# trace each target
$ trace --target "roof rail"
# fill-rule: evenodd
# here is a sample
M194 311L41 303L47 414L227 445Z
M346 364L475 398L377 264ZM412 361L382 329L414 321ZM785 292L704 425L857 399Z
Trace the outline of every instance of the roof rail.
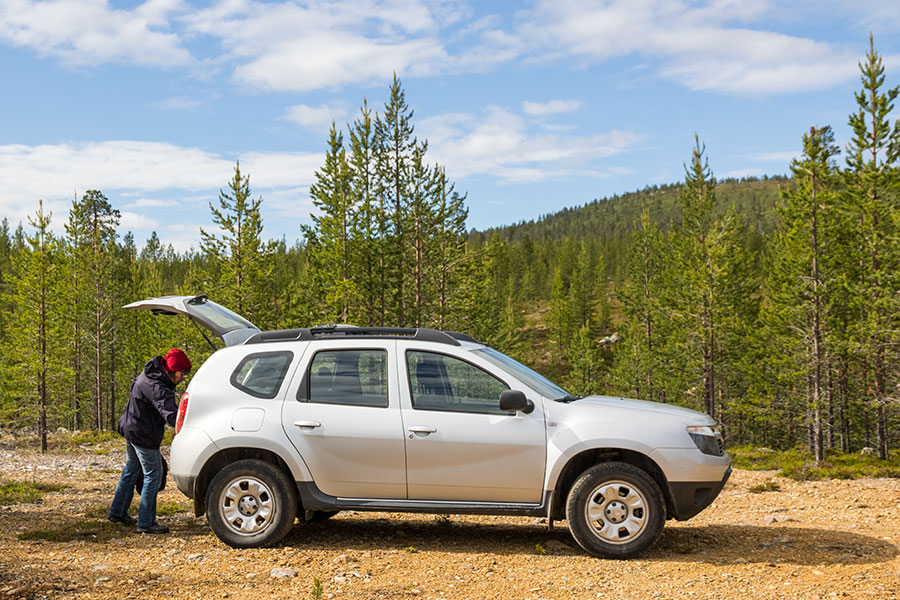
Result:
M254 344L285 341L310 341L315 339L344 337L376 339L397 338L403 338L411 340L441 343L460 347L460 341L477 342L474 338L465 334L449 331L441 331L429 328L369 327L360 327L342 324L328 324L304 328L270 331L258 333L247 340L244 344Z

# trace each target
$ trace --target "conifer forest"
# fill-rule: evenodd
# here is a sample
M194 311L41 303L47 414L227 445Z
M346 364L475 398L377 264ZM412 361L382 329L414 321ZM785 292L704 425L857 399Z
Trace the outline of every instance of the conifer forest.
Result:
M705 411L722 424L728 443L810 450L819 461L826 451L855 452L870 446L883 459L900 444L900 124L894 108L899 88L887 88L881 57L871 43L855 98L848 98L850 142L839 148L831 124L815 123L796 134L802 149L786 176L717 181L702 137L685 140L684 181L594 201L531 221L480 231L467 229L467 198L441 165L429 162L427 141L416 138L413 115L396 76L384 107L362 105L351 124L332 126L322 161L309 192L316 209L295 239L267 240L260 210L265 200L252 192L250 175L238 164L223 176L219 200L209 206L214 227L202 230L197 250L178 253L155 235L140 241L121 228L115 200L96 189L76 195L66 215L50 214L38 199L27 222L0 226L0 366L5 380L0 405L3 427L115 430L132 381L147 360L171 347L183 347L197 367L213 350L189 320L121 309L127 303L154 296L205 294L266 330L336 323L374 326L427 327L465 332L548 376L575 395L604 394L677 404Z

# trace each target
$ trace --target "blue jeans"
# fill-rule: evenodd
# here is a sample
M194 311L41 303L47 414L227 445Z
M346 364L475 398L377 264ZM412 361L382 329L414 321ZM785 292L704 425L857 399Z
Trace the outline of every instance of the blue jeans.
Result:
M134 494L136 481L141 471L143 471L143 484L140 500L137 522L137 526L142 528L149 527L156 522L157 493L161 483L162 459L158 448L143 448L126 441L126 462L117 485L112 503L108 513L111 518L117 518L126 515Z

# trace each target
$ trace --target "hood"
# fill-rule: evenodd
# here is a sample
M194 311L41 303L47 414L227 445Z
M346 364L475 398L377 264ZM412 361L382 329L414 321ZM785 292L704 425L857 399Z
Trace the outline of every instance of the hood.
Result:
M665 415L678 420L687 425L715 425L714 419L704 413L690 409L672 405L626 398L603 396L589 396L572 403L572 405L584 405L646 413L648 412Z

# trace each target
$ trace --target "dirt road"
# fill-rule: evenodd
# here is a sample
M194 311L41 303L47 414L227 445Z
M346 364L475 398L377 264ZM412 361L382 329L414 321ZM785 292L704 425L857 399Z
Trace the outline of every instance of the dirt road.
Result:
M88 448L77 453L48 455L0 447L0 480L55 482L69 487L46 495L42 503L0 506L0 598L162 598L305 599L312 598L435 599L614 599L700 598L721 599L829 598L900 599L900 480L877 479L801 483L777 478L780 490L753 494L748 489L774 478L772 472L736 471L714 506L687 523L669 521L659 543L640 559L628 561L599 560L587 556L571 539L563 521L551 532L541 520L530 518L413 515L345 512L323 523L299 524L278 548L235 551L223 545L210 533L205 518L194 519L189 502L170 483L160 496L161 520L173 530L166 536L139 535L129 528L106 522L105 515L124 456L117 443L104 448Z

